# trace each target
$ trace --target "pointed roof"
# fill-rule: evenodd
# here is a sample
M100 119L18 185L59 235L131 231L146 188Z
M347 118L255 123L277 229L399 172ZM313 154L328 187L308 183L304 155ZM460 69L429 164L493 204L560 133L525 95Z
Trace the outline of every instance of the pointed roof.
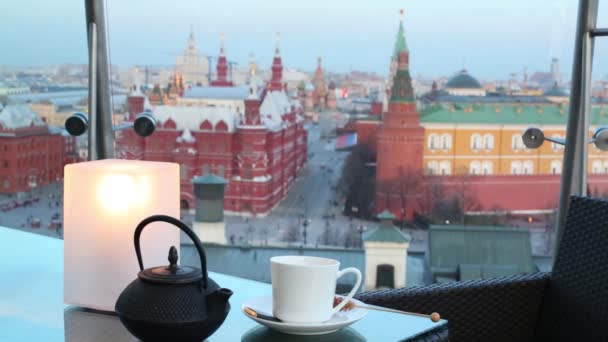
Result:
M403 233L392 224L392 220L394 217L391 213L386 210L377 216L383 221L378 227L364 234L363 239L365 241L382 242L405 243L411 241L411 237L408 233ZM387 222L386 220L391 220Z
M397 60L398 56L400 52L408 52L408 51L405 34L404 30L403 23L404 10L402 8L400 11L401 18L400 18L398 31L394 47L394 51L392 57L393 60Z
M380 220L394 220L395 218L395 217L391 212L386 209L385 210L381 212L381 213L377 215L377 218Z
M276 40L275 55L273 59L273 63L271 68L272 72L271 79L269 83L269 87L271 91L283 91L282 74L283 69L279 46L280 39L280 35L277 31L276 36Z
M209 173L204 174L206 175L194 177L193 182L195 184L217 184L221 185L229 183L228 182L225 178Z

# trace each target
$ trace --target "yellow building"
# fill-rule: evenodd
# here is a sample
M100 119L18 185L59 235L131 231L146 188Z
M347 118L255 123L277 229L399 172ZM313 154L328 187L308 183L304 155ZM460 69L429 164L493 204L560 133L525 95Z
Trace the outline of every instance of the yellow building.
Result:
M49 125L54 126L64 126L65 122L73 113L66 111L57 111L57 106L49 101L44 101L40 102L34 103L29 104L30 109L35 112L42 117L45 122Z
M439 174L515 175L520 174L557 174L561 172L563 146L546 141L539 149L529 149L524 146L521 133L530 126L540 127L548 137L564 137L568 110L567 106L562 104L476 104L435 104L421 110L421 122L425 129L424 165L428 173ZM608 153L597 149L592 143L589 147L589 162L588 169L590 173L608 173ZM608 107L593 106L591 115L589 135L591 137L596 128L602 125L608 125Z

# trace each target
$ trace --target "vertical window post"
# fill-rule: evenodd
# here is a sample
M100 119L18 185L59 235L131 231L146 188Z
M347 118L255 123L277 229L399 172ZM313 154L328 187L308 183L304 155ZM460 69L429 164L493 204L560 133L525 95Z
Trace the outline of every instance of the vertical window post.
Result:
M112 124L112 111L110 98L111 94L109 68L109 59L106 32L105 9L104 0L85 0L85 8L88 37L89 63L89 127L88 131L89 137L89 160L105 159L114 157L114 134Z
M590 97L590 83L593 47L593 40L590 35L590 31L596 28L598 0L580 0L579 4L573 61L569 112L566 133L566 144L564 154L559 205L557 216L554 255L557 255L568 209L569 197L573 195L586 195L587 148L588 116Z

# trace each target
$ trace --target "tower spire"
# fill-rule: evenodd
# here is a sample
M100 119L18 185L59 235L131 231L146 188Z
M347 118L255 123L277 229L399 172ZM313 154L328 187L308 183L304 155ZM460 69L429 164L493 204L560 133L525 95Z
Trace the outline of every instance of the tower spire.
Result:
M395 60L398 58L398 54L402 51L408 51L403 24L404 18L404 11L402 8L400 11L400 18L398 31L395 43L392 59Z
M275 57L280 57L280 32L276 32L275 37Z
M217 76L216 80L212 81L211 84L213 86L219 86L226 87L233 86L232 82L228 80L228 62L226 58L224 46L224 35L223 31L220 35L220 52L218 58L216 70L217 72Z
M220 34L220 56L225 56L224 45L224 34L222 31Z
M279 32L276 33L276 38L275 55L273 60L272 69L272 75L271 80L269 84L269 90L274 91L283 91L282 77L282 73L283 69L279 46L280 36Z

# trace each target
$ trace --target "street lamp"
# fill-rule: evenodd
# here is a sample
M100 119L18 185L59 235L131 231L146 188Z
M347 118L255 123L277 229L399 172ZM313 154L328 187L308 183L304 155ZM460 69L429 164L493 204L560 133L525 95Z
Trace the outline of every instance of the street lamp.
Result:
M309 226L310 222L310 220L309 219L305 219L302 224L303 224L303 228L304 228L302 233L303 237L303 244L306 245L307 243L307 227Z
M358 234L359 232L360 242L360 247L363 247L363 240L362 235L365 229L365 228L361 223L357 228Z

